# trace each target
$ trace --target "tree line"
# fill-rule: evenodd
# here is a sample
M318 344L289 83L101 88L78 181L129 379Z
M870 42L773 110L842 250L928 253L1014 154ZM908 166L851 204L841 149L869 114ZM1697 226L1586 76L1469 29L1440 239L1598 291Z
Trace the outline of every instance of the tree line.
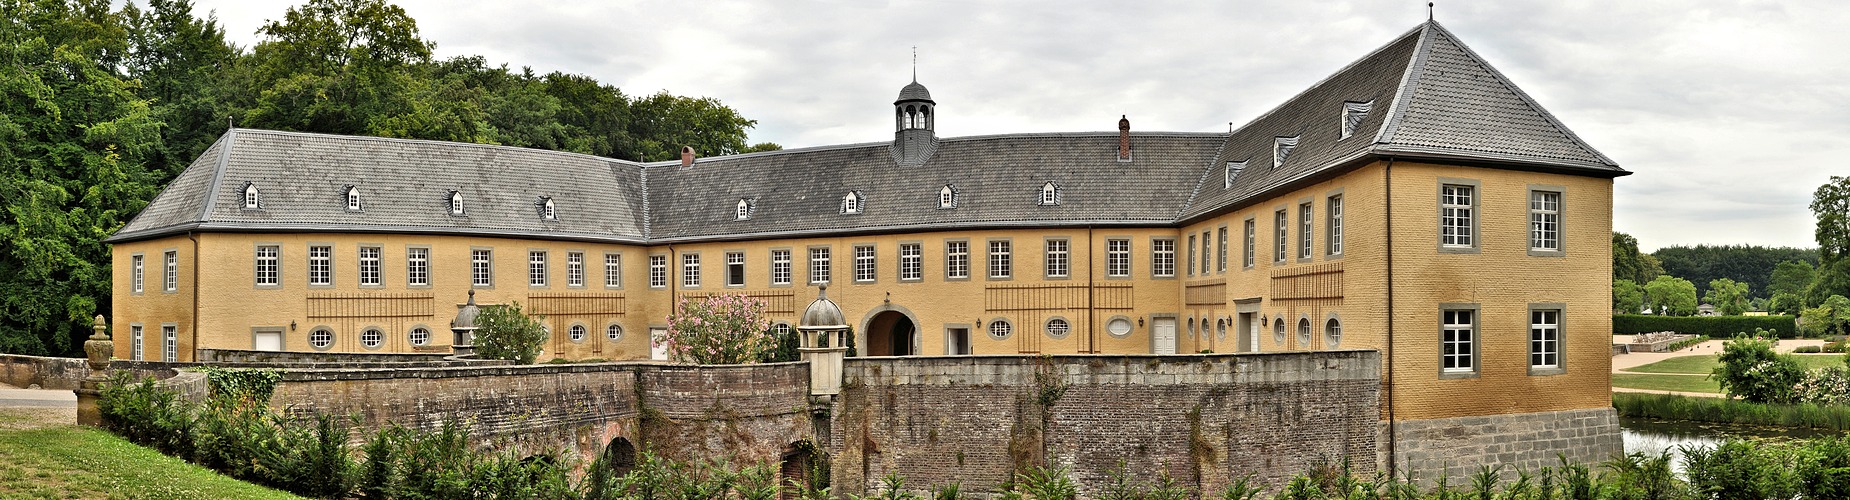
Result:
M189 0L152 0L115 7L109 0L0 0L0 204L0 347L0 352L45 355L74 355L93 315L110 307L111 272L108 247L101 242L142 209L159 190L231 126L283 130L485 143L575 152L638 161L675 159L684 145L714 155L780 149L775 143L748 144L747 133L756 123L715 99L667 94L632 95L588 76L494 65L481 56L434 57L435 43L422 37L414 19L386 0L308 0L256 29L262 40L250 48L231 44L214 16L197 14Z
M1850 274L1850 177L1834 176L1817 190L1809 207L1816 219L1815 249L1742 245L1717 246L1707 245L1665 247L1650 253L1639 252L1635 238L1622 232L1612 233L1613 307L1617 313L1635 313L1647 308L1657 314L1694 315L1699 300L1714 305L1720 314L1739 314L1751 310L1801 316L1809 328L1825 324L1818 332L1842 330L1850 318Z

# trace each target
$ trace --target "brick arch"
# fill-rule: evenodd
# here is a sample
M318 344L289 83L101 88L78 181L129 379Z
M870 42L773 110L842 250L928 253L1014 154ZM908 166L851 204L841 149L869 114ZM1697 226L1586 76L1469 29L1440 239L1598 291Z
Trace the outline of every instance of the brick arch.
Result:
M886 303L869 311L863 318L856 332L859 354L863 356L882 355L891 355L891 352L880 354L875 349L876 345L887 346L887 351L891 351L891 343L888 339L876 342L877 335L891 335L893 328L899 324L899 319L903 319L905 323L909 323L912 331L904 352L915 355L919 352L921 324L913 312L902 306Z

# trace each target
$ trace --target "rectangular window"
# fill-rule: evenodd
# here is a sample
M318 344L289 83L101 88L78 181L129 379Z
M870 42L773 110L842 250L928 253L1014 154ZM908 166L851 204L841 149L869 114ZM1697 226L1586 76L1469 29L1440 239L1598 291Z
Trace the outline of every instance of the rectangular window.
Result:
M787 285L791 284L792 278L791 262L792 258L791 250L771 250L771 285Z
M1299 259L1311 259L1313 252L1313 224L1312 220L1313 210L1311 203L1304 203L1299 206Z
M605 253L605 286L608 288L620 288L622 285L622 261L621 254L611 253Z
M946 279L965 279L969 277L969 250L967 241L946 241Z
M745 257L743 252L730 252L726 254L727 264L727 284L730 286L743 286L745 283Z
M164 290L170 292L177 290L178 278L178 266L177 251L168 251L163 254L164 262Z
M424 286L429 285L429 248L407 248L407 286Z
M1153 277L1175 277L1175 239L1156 239L1152 242L1152 268L1151 273Z
M1217 245L1216 270L1223 273L1227 268L1228 240L1228 229L1224 227L1217 228Z
M473 286L492 286L492 250L480 249L471 249L471 273Z
M567 256L568 286L573 287L580 287L584 286L584 256L582 252L568 252Z
M143 360L144 356L144 334L142 325L131 325L130 329L131 333L131 360Z
M1054 278L1063 278L1069 276L1069 240L1045 240L1045 272L1047 277Z
M1129 277L1131 268L1130 239L1107 239L1107 277Z
M381 272L381 247L358 247L359 284L363 286L377 286L382 283Z
M529 278L530 286L542 287L547 285L547 252L535 250L529 252Z
M1255 267L1256 249L1256 234L1255 221L1251 219L1246 219L1243 224L1244 237L1243 254L1243 267L1250 268Z
M1200 269L1201 275L1205 276L1210 273L1210 233L1205 231L1200 234Z
M135 255L130 258L132 263L131 268L132 293L143 293L144 285L144 256L140 255Z
M1560 251L1560 193L1547 191L1532 191L1530 203L1531 251L1554 252Z
M1530 368L1542 368L1551 369L1560 367L1560 310L1531 310L1530 339Z
M170 362L177 362L177 326L171 325L162 325L163 337L163 361Z
M278 263L279 247L266 245L256 247L255 266L255 284L259 286L274 286L279 284Z
M1442 330L1442 371L1448 373L1475 372L1475 358L1474 335L1475 331L1474 310L1444 310Z
M1188 254L1186 257L1187 273L1190 277L1196 274L1195 263L1195 246L1197 239L1196 235L1190 234L1187 240L1187 248Z
M649 255L649 286L653 288L661 288L667 286L666 266L667 256L663 255Z
M988 276L993 279L1004 279L1012 277L1012 249L1010 240L993 240L988 242Z
M696 253L683 253L683 287L699 287L701 283L701 265L700 254Z
M914 243L905 243L900 245L899 257L900 257L899 272L901 280L922 280L922 248L920 244Z
M876 280L876 260L875 247L871 245L858 245L853 247L854 257L854 280L858 282L872 282Z
M332 284L331 252L331 246L309 246L308 251L308 284L314 286L324 286Z
M1455 185L1443 185L1441 195L1441 243L1442 247L1461 248L1469 248L1474 246L1474 190L1473 186Z
M810 283L827 283L831 281L831 262L830 248L813 248L809 249L810 265Z
M1343 254L1343 199L1341 195L1335 195L1328 198L1326 207L1327 227L1326 243L1328 255L1334 256Z
M1275 262L1283 263L1287 257L1288 233L1288 227L1287 214L1285 210L1279 210L1275 212Z

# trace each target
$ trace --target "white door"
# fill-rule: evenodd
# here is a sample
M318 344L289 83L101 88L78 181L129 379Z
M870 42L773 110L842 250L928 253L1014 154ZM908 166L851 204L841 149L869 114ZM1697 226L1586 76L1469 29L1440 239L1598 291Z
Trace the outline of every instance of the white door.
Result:
M1176 354L1176 320L1172 318L1153 319L1152 333L1154 354Z
M282 333L279 331L259 331L255 333L253 349L259 351L282 351Z
M667 347L663 342L667 330L659 328L651 328L649 332L652 343L650 360L668 360L668 355Z

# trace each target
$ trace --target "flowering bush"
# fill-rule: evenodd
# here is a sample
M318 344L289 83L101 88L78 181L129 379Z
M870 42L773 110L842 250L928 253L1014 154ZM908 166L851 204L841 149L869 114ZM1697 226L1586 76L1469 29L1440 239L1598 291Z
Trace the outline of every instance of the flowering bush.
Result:
M1719 358L1720 363L1711 374L1731 397L1739 397L1750 402L1761 403L1789 404L1799 399L1800 394L1795 387L1807 378L1805 371L1791 355L1776 354L1773 349L1776 340L1741 336L1724 344L1723 352Z
M540 353L548 335L540 321L525 314L517 301L506 305L484 306L476 320L477 329L474 336L474 346L477 354L484 359L501 359L512 360L519 364L532 364Z
M765 301L740 294L719 294L700 299L684 297L680 300L676 313L668 318L669 328L665 336L656 340L658 346L664 346L672 358L699 364L741 364L758 362L762 352L775 348L776 344L768 332L769 324Z
M1803 381L1794 388L1800 402L1822 405L1842 405L1850 402L1850 373L1843 367L1832 366L1810 371L1806 375Z

